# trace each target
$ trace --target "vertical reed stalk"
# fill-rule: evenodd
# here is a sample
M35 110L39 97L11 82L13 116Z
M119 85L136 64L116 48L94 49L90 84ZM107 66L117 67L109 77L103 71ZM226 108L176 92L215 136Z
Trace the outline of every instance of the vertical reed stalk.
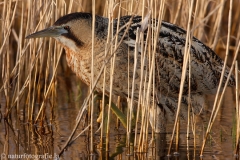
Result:
M95 42L94 44L95 34L95 0L92 0L92 48L91 65L91 83L90 88L93 89L94 75L94 48ZM93 146L94 139L94 135L93 131L94 127L93 123L94 115L93 117L94 113L94 94L92 94L91 101L92 99L91 103L92 102L90 106L91 106L90 111L91 109L91 135L90 140L91 138L90 147L91 145L90 149L90 153L93 154L94 152L94 144ZM91 159L93 158L92 156Z
M240 128L240 115L239 106L240 108L239 103L239 91L238 76L238 61L236 61L235 64L235 72L236 88L236 144L235 151L235 155L239 155L239 144Z
M175 132L175 130L179 113L180 112L181 104L182 99L183 87L185 81L187 68L190 52L191 40L190 31L191 17L193 9L194 0L192 2L191 0L189 11L188 23L187 30L186 40L185 44L184 59L182 71L182 73L180 85L180 90L179 94L177 110L176 114L175 121L173 129L173 133L172 134L170 143L168 151L168 155L170 155L171 148Z
M110 110L111 106L112 96L113 78L114 70L115 62L115 58L112 59L111 57L110 61L111 65L110 72L110 87L109 85L110 91L109 97L108 110L107 120L106 139L106 150L108 153L109 149L109 139L110 133L109 135L110 129L110 116L111 108ZM112 8L113 10L114 3L112 2L111 1L109 5L111 9L111 15L113 12ZM115 54L113 52L113 48L114 47L110 46L110 54L114 56L115 57ZM111 37L113 37L113 24L109 27L111 27Z

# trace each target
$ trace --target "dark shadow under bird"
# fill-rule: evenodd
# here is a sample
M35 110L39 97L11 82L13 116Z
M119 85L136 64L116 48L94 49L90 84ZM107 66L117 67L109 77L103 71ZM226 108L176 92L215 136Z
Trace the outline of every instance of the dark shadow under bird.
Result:
M137 29L141 28L142 20L142 16L124 16L119 19L113 19L112 24L113 31L112 38L117 34L119 45L115 52L115 66L113 76L113 94L124 97L131 93L133 78L134 80L134 92L133 96L128 96L137 101L139 100L139 92L144 89L144 84L146 87L149 81L151 61L151 57L155 54L154 79L150 80L154 82L154 94L152 91L152 86L149 95L151 99L155 99L154 103L158 105L156 112L158 117L155 129L156 132L161 132L163 129L163 122L167 119L171 119L174 115L177 108L178 98L183 65L184 52L186 40L186 31L176 25L162 21L160 31L157 40L156 52L149 52L148 48L144 59L143 56L143 49L135 47L137 35ZM66 52L66 58L69 66L83 82L90 86L91 77L92 42L94 42L94 66L93 71L95 80L106 60L113 57L111 54L106 52L107 39L108 33L109 19L101 16L95 16L95 34L92 38L92 15L89 13L71 13L60 18L50 27L32 34L26 37L27 38L53 37L63 46ZM194 113L199 113L204 104L204 94L215 94L217 90L224 62L212 50L193 36L190 51L190 57L191 71L189 79L189 68L187 69L186 78L183 88L183 96L181 104L183 109L180 113L180 117L185 117L187 113L189 84L190 79L191 103ZM107 94L110 92L111 63L106 64L106 76L105 81L102 74L96 86L96 90L101 92L103 89L103 83L105 83L105 90ZM152 36L146 35L157 30L152 25L148 25L148 27L143 34L143 46L152 46ZM223 84L225 84L230 69L227 67L224 73ZM231 86L235 86L235 80L232 74L227 85ZM157 20L151 19L149 23L150 24L157 24ZM134 73L134 64L136 64L136 69ZM114 40L110 40L110 43L114 43ZM136 50L137 58L134 56ZM154 113L150 112L152 118ZM150 118L152 125L154 121ZM140 92L143 94L146 92Z

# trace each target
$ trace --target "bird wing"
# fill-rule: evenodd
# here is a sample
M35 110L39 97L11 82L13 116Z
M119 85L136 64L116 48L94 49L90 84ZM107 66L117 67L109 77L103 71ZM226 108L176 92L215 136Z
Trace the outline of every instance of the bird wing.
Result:
M179 27L173 24L164 21L161 23L161 27L159 35L155 58L156 58L156 86L160 88L157 89L172 95L178 95L179 91L182 71L184 52L185 45L186 41L186 31ZM191 93L197 93L212 94L216 93L223 66L223 62L221 58L216 55L211 49L194 37L193 36L190 53L191 65ZM131 20L129 24L129 28L123 42L124 43L129 46L130 50L135 48L136 36L137 28L141 28L142 16L136 16L131 19L132 16L125 16L120 18L120 28L125 26L125 30L127 28L126 24ZM185 81L183 94L188 94L189 69L187 69L186 81ZM235 85L235 80L233 75L231 75L228 85L232 86ZM225 84L229 71L228 66L225 71L223 82ZM148 31L148 28L144 32L144 44L147 45L146 39ZM124 30L118 33L120 38L124 35ZM151 22L157 24L157 20L152 19ZM141 53L141 50L138 49L138 52ZM114 29L116 32L116 25Z

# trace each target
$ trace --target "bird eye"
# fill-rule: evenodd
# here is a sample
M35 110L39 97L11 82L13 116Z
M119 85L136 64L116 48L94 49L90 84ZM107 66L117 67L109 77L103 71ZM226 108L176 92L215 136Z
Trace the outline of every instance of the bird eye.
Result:
M65 30L69 30L70 29L69 26L65 26L64 28Z

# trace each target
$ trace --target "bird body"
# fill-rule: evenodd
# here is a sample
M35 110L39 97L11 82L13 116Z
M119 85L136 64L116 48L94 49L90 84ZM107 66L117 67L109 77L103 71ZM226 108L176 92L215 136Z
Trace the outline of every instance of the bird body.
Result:
M176 110L177 106L183 63L184 51L186 40L186 31L175 25L162 21L160 31L157 43L155 58L155 96L156 102L160 107L161 111L173 114ZM62 17L56 21L52 27L29 35L27 38L47 37L54 37L65 48L67 62L69 66L77 75L80 79L88 85L90 85L91 79L92 40L92 15L88 13L72 13ZM137 63L134 82L134 88L135 92L132 98L138 100L140 87L141 78L141 74L147 77L149 76L151 53L147 53L145 61L141 61L142 56L141 49L137 49L137 59L134 57L137 28L141 28L142 16L124 16L119 19L119 27L118 24L118 19L113 20L113 35L118 34L118 38L123 40L115 52L115 67L113 75L113 94L126 97L131 89L131 84L128 88L128 82L132 83L134 71L134 64ZM218 86L223 66L223 61L208 47L194 37L193 37L190 51L191 67L190 90L191 88L191 104L198 113L204 102L203 94L215 94ZM105 53L108 31L108 18L96 16L95 26L94 49L94 80L98 75L102 67L108 58L109 59L113 56L108 53L105 57ZM104 83L106 83L106 93L110 93L110 73L111 63L106 63L106 79L103 83L103 76L102 74L96 86L96 90L101 91ZM189 87L189 69L187 69L186 78L184 85L182 105L188 106L187 98ZM222 83L225 84L230 69L227 66ZM233 75L231 75L228 85L235 86L235 80ZM144 45L148 45L147 37L148 27L144 32ZM157 23L157 20L152 19L149 23ZM117 33L117 28L119 28L119 33ZM141 68L145 69L142 72ZM128 22L130 26L127 26Z

